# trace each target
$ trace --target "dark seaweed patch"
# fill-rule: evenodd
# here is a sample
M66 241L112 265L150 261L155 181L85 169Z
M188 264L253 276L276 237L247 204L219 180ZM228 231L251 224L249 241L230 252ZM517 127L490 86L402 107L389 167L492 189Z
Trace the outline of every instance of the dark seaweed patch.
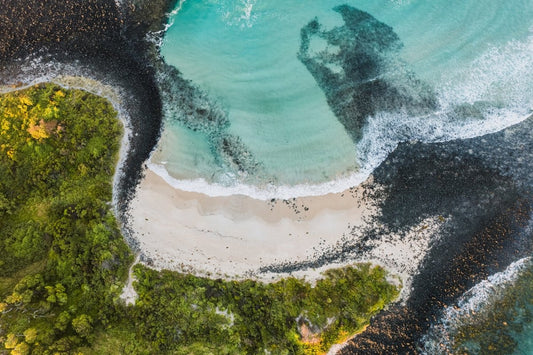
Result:
M334 11L341 14L345 24L328 31L324 31L316 18L301 29L301 43L298 58L308 69L326 95L327 101L332 110L355 142L361 139L362 131L368 117L380 112L404 112L410 115L420 115L429 114L437 108L437 98L430 88L415 77L397 58L402 43L391 27L379 21L367 13L346 5L334 7ZM314 37L325 40L329 46L338 48L338 53L326 49L318 53L311 53L311 42ZM332 70L332 66L340 69Z
M260 176L263 180L266 175L261 163L257 161L253 154L240 138L227 132L230 124L224 107L188 80L184 79L178 69L167 64L162 59L158 62L159 74L159 84L167 118L171 122L177 122L189 129L204 133L210 145L212 154L219 165L227 171L247 177L248 181L253 183L254 177Z

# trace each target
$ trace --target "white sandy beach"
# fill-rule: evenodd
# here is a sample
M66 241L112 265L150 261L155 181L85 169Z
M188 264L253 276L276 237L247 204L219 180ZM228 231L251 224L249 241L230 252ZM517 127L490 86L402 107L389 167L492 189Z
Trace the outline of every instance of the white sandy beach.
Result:
M294 262L307 260L319 255L329 247L333 246L343 238L351 238L353 229L362 228L366 225L365 219L375 213L376 208L363 199L363 187L353 188L340 193L286 200L264 201L241 195L213 197L199 193L180 190L173 187L152 171L147 168L146 176L137 188L136 195L130 206L129 215L130 227L139 243L140 252L151 267L188 272L203 276L233 278L251 277L267 281L286 275L257 272L260 267L283 262ZM359 260L350 260L344 264L362 261L369 261L383 265L393 274L401 276L404 282L416 269L427 248L433 228L418 228L412 233L415 238L388 238ZM323 266L318 270L296 272L297 276L312 280L317 278L324 269L342 266L341 264Z
M154 267L196 272L201 274L217 276L242 277L262 266L285 261L303 261L347 233L352 227L363 225L363 217L369 214L371 208L360 201L359 191L290 200L263 201L240 195L221 197L211 197L200 193L183 191L173 188L151 170L147 170L145 178L138 187L136 197L131 203L130 216L131 226L139 242L142 253L152 259Z

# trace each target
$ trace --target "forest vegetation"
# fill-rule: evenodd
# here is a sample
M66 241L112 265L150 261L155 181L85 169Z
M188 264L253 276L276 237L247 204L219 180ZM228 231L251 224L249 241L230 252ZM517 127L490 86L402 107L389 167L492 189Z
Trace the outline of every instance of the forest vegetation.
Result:
M111 206L113 173L118 157L122 127L111 104L102 98L81 90L68 90L53 84L42 84L0 96L0 353L21 354L257 354L269 351L273 354L322 354L333 344L363 329L370 318L398 296L399 289L381 267L362 264L327 271L315 284L291 277L270 283L247 280L239 281L217 280L169 271L156 271L141 265L135 265L137 300L134 306L126 306L120 297L133 256L122 236Z

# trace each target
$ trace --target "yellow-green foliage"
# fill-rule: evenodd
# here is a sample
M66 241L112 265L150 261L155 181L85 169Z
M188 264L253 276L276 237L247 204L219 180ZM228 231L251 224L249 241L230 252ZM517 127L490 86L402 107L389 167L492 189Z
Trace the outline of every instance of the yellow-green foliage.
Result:
M66 90L54 85L42 85L0 96L0 354L3 347L12 354L75 353L80 350L85 354L257 354L269 351L273 354L307 354L324 352L333 343L361 329L372 316L398 295L398 288L388 283L383 269L365 264L327 272L314 286L301 280L289 278L270 284L253 281L228 281L207 279L166 271L158 272L138 265L135 270L139 298L135 306L127 307L118 300L131 256L121 236L115 219L110 210L111 182L121 131L115 112L108 101L80 90ZM302 326L311 330L310 337L302 337Z
M84 342L91 333L93 324L100 325L110 321L115 316L112 310L121 280L125 277L127 262L130 256L108 204L111 198L111 177L119 146L121 128L114 109L106 100L79 90L64 90L54 85L39 85L28 89L0 96L0 343L13 354L52 352L70 352ZM81 165L85 174L79 174Z
M369 322L369 318L398 296L398 289L387 281L385 271L380 267L372 267L368 263L329 271L313 286L307 282L292 277L270 284L253 281L228 281L207 279L165 271L160 272L137 266L136 271L139 299L136 307L131 310L136 332L151 341L151 345L160 351L167 350L172 352L185 349L187 354L258 354L267 351L277 354L304 354L325 353L331 345L361 330ZM313 344L306 343L300 336L301 323L316 331L317 342Z

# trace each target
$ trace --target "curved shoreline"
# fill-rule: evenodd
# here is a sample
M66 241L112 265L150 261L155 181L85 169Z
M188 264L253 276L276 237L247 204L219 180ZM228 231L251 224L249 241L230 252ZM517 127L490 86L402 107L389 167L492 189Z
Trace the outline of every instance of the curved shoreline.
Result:
M126 223L123 216L123 202L120 201L122 192L121 181L124 177L124 170L127 157L131 147L131 138L133 134L130 114L124 104L124 97L125 93L121 91L119 87L109 85L89 77L68 75L69 74L60 74L56 76L37 77L30 81L21 85L0 85L0 94L17 91L25 89L35 85L50 83L58 85L66 89L79 89L104 98L109 101L117 113L117 118L121 123L123 131L121 139L120 146L112 180L113 181L112 198L112 204L114 212L118 220L121 221L121 228L131 248L135 249L135 245L131 245L131 238L128 237L130 233L126 227Z
M153 268L174 270L212 278L246 279L250 278L271 282L287 276L296 276L315 281L324 270L360 262L370 262L381 266L401 279L403 301L409 296L411 280L423 259L433 235L438 233L440 223L430 218L413 227L402 237L392 234L369 249L350 256L346 254L344 260L333 260L323 265L307 266L291 270L283 270L281 265L293 263L307 263L333 253L346 239L355 243L364 238L365 231L375 227L376 203L365 197L366 191L364 186L326 195L288 199L259 200L243 195L213 197L201 193L184 191L171 186L151 170L145 170L145 177L138 186L127 214L133 238L137 241L144 262Z
M360 350L380 350L393 352L399 348L414 352L420 335L438 315L444 305L450 304L461 295L461 291L482 279L489 273L502 268L511 260L531 251L531 236L520 236L520 221L531 206L531 192L533 180L530 170L533 149L530 119L498 133L470 140L448 142L440 144L404 143L388 158L388 166L383 164L374 172L375 182L368 190L372 196L372 189L387 188L382 200L376 199L383 215L373 216L375 222L384 226L381 231L361 229L361 233L369 232L361 242L345 239L311 259L299 263L292 259L286 264L272 265L263 269L263 274L285 275L307 270L311 273L353 260L363 260L369 248L376 248L393 233L407 228L407 234L398 233L398 240L410 242L408 231L429 233L424 239L432 245L428 254L419 253L421 268L413 282L414 292L409 296L405 306L396 305L375 318L366 332L352 340L342 353L348 353ZM126 192L132 190L118 188L112 192L117 195L116 208L121 214L127 199ZM200 211L202 197L182 192L193 205L192 210ZM136 188L142 171L138 169L133 176L124 176L130 189ZM443 230L429 228L424 221L443 224ZM524 198L524 206L514 206L510 198ZM226 202L237 200L243 196L229 196L220 203L232 207ZM483 234L485 226L493 228L488 238ZM500 216L505 217L509 208L509 222L498 220ZM134 70L122 77L133 80ZM142 167L144 161L133 161L133 166ZM130 238L129 243L133 249L139 248ZM251 204L268 204L264 201L256 201ZM134 133L145 133L137 127ZM332 212L323 207L324 214ZM506 226L501 236L501 225ZM148 148L139 144L136 148Z
M318 275L320 271L321 271L325 268L318 268L318 270L312 270L312 271L311 278L315 278L312 275ZM327 268L334 267L338 265L332 264L328 265L324 267ZM353 346L353 341L354 340L350 341L348 345L345 349L349 349L351 343ZM117 106L115 105L120 105L120 103L114 102L113 104L115 108ZM304 274L293 273L296 275L304 275L305 277L305 272ZM21 88L12 88L12 90L18 90ZM117 172L121 171L120 170L117 166L116 172ZM113 96L108 96L108 100L110 97L112 100ZM116 192L114 189L113 193L116 194ZM284 274L288 274L286 273L281 273L280 275ZM405 300L405 297L402 297L403 300ZM82 85L78 86L76 87L82 87L80 86ZM343 350L346 351L350 351L348 350ZM229 196L230 198L233 196ZM273 276L268 275L271 277ZM90 87L89 90L91 90ZM75 86L70 86L73 87ZM88 88L83 88L86 89Z
M202 178L190 180L184 179L177 179L171 176L162 164L148 162L147 167L153 172L163 179L166 183L176 189L191 192L201 193L211 197L227 197L237 195L241 195L249 197L253 199L267 201L273 199L287 199L307 197L316 197L339 193L358 186L370 177L371 171L361 171L347 176L334 179L323 183L317 184L277 185L272 185L260 186L245 184L239 184L228 186L216 183L211 183Z
M268 194L260 198L240 193L218 196L178 189L167 183L155 172L151 169L153 165L148 163L142 178L125 211L121 211L120 194L120 182L132 135L130 115L123 103L124 93L118 88L88 77L65 75L60 75L53 77L41 77L19 86L0 86L0 93L16 91L47 82L56 84L67 89L80 89L105 98L112 104L124 129L117 163L113 177L113 199L112 204L116 215L121 222L121 228L131 248L138 252L142 263L156 269L170 269L212 278L219 277L234 279L254 278L268 283L289 276L297 276L314 281L322 277L322 272L328 269L342 267L358 262L369 262L383 267L396 277L400 277L400 284L409 285L413 272L419 265L411 264L406 272L406 265L399 266L399 260L390 262L385 255L366 256L360 259L334 263L307 270L291 272L259 271L263 268L267 268L271 265L294 261L305 261L309 256L309 250L319 250L327 240L332 248L337 239L345 235L357 225L363 229L365 216L372 212L372 208L365 209L349 200L361 198L361 188L352 188L336 192L291 198L282 201L276 198L274 203ZM158 236L151 241L151 245L159 247L161 242L172 238L172 230L176 229L177 225L172 225L163 233L156 232L162 220L173 221L172 217L165 218L165 212L171 212L173 208L163 209L164 201L160 199L147 208L144 200L139 198L139 193L153 194L153 188L144 186L155 181L152 185L165 190L164 196L178 195L186 205L188 200L197 203L199 214L196 218L201 218L204 213L208 215L219 214L234 222L233 227L238 227L243 222L257 221L240 229L242 233L246 231L272 230L278 242L283 240L280 231L293 235L307 236L310 230L315 244L299 254L298 239L292 239L297 244L287 247L288 254L285 258L275 253L255 261L243 256L239 262L232 262L240 255L247 255L251 250L240 250L234 245L231 253L221 257L221 265L214 264L212 260L218 256L210 256L200 253L200 258L187 264L178 260L181 251L173 247L166 248L168 253L167 257L157 257L158 251L145 245L146 241L139 236L147 232ZM321 236L317 233L332 233L330 228L324 229L320 228L320 223L327 220L326 227L332 221L331 217L338 221L336 230L337 234ZM158 222L151 218L151 223L145 223L140 214L152 213L157 216ZM197 230L200 244L207 246L201 238L202 234L221 235L216 231L207 231ZM225 210L228 204L242 204L239 212ZM420 263L422 254L412 255L404 259ZM402 301L408 297L410 287L403 287L401 297ZM350 213L355 213L356 221L348 222ZM392 254L394 248L389 246L387 250L388 255ZM216 207L209 206L215 201L219 201ZM270 213L274 207L278 203L277 211ZM264 242L271 244L275 241L271 239ZM296 206L300 202L307 205ZM257 244L256 248L261 248L261 244ZM305 212L306 217L299 215Z
M375 318L366 332L351 340L341 353L375 350L375 343L381 349L415 351L420 339L432 322L438 321L442 308L453 303L468 288L531 251L531 242L524 238L524 218L528 219L531 200L529 196L533 180L529 167L533 152L530 127L533 123L533 116L526 120L496 133L470 139L431 144L417 143L403 143L374 171L373 180L359 187L378 209L378 214L353 202L351 208L365 217L362 224L352 226L356 233L346 238L330 239L319 245L320 252L305 260L305 247L313 249L314 245L303 238L296 247L292 246L293 257L285 255L285 261L270 259L271 265L256 257L257 270L242 268L244 260L233 261L231 250L225 251L227 235L213 235L214 228L204 228L203 242L199 244L225 254L225 270L213 269L210 264L212 255L202 255L203 247L186 243L203 239L182 234L173 240L173 230L183 231L188 223L194 223L199 217L205 220L226 218L222 225L238 218L231 213L240 211L245 223L253 219L255 205L264 205L260 223L274 225L284 218L299 228L307 221L297 220L302 215L290 210L274 219L276 211L264 210L269 203L242 195L211 197L200 193L181 191L170 186L160 177L150 171L138 187L138 198L154 198L155 206L134 199L132 203L133 219L152 229L142 231L137 237L151 267L175 269L211 277L242 278L251 276L268 281L288 274L315 279L318 273L327 268L358 261L389 261L391 256L413 263L407 274L413 278L405 282L400 304L396 304ZM301 198L279 202L306 208L304 201L325 199L338 202L355 191L350 194ZM291 242L292 236L269 233L269 238L262 243L268 247ZM149 246L151 240L159 243L165 233L157 228L170 229L161 251ZM315 214L309 218L336 214L324 206L316 206ZM176 223L171 211L183 211L189 214ZM420 260L415 261L412 256L401 252L399 241ZM520 149L521 159L509 160L508 156ZM329 223L335 227L327 232L329 237L341 224ZM393 273L398 269L385 263L384 267ZM255 250L244 247L236 255ZM142 215L148 210L157 211L153 216ZM376 254L385 249L380 258L368 257ZM423 241L428 244L416 246L413 241ZM190 267L183 269L182 262ZM387 245L393 247L387 253ZM522 250L518 255L513 250Z
M372 172L401 141L408 141L430 143L469 138L493 133L520 122L528 117L524 111L516 108L499 111L495 109L485 115L485 119L467 119L463 117L447 117L447 112L457 105L471 102L473 98L461 92L454 95L449 94L448 89L438 90L438 99L443 105L426 115L404 115L395 113L391 115L377 113L368 118L363 139L357 146L356 150L360 156L356 164L363 168L359 173L341 174L326 182L308 183L302 178L301 183L293 186L290 184L275 186L268 181L276 181L276 179L266 174L257 179L219 177L215 167L199 177L193 173L194 178L186 179L192 175L187 174L187 170L194 169L189 166L182 171L178 168L179 162L172 161L173 169L164 170L166 157L158 159L157 155L152 155L151 168L174 187L187 191L205 193L211 196L227 196L233 194L243 194L263 200L274 198L287 198L324 195L333 192L339 192L363 182ZM172 111L164 109L165 119L169 121L176 120L186 128L202 131L201 125L191 125L188 118L180 118L201 105L204 111L206 101L187 108L187 112L178 111L174 116ZM176 15L184 1L180 1L173 11L167 14L168 21L163 29L154 34L157 38L156 45L166 38L165 30L181 17ZM194 101L191 95L185 94L178 100L166 100L170 105L182 107L183 101ZM167 83L162 77L159 84L163 89L174 81L175 86L181 89L187 85L177 84L176 78L171 76ZM167 65L165 60L172 61L170 57L163 58L164 50L157 58L163 65ZM211 138L207 138L212 150L216 150L217 142L213 143ZM198 122L204 116L191 114ZM229 175L235 172L230 169L221 169ZM186 82L185 73L177 75ZM264 181L258 184L254 186L254 181ZM179 67L172 67L176 71L180 71ZM452 84L445 81L446 87ZM167 37L165 44L171 39ZM233 180L227 184L226 180ZM173 156L171 152L166 155ZM218 105L214 101L213 106ZM168 72L163 75L169 76Z
M130 141L132 133L129 114L123 105L121 98L124 94L117 88L87 77L62 75L51 78L39 78L23 85L19 86L12 86L0 85L0 94L23 90L36 85L50 83L58 85L66 89L76 89L85 91L103 98L110 102L117 113L117 117L121 123L123 130L117 162L115 166L113 177L112 203L114 207L116 216L119 216L119 206L118 202L121 176L127 154L130 148Z
M131 121L129 114L125 107L123 106L121 97L124 95L118 88L84 77L60 76L50 81L68 89L80 89L104 98L109 101L117 112L117 117L120 121L123 128L123 132L117 162L113 176L113 196L112 203L115 209L115 214L119 217L119 200L120 180L123 174L123 170L127 155L130 149L130 143L132 134Z

